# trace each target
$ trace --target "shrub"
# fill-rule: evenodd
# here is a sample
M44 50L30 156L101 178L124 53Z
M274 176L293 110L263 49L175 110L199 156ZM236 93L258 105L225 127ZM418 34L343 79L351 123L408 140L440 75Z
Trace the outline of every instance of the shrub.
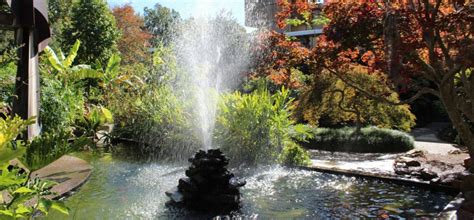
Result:
M122 139L131 139L138 143L138 153L155 157L171 159L180 159L189 157L197 150L201 147L193 131L193 118L187 109L189 108L187 103L180 99L172 89L165 85L157 87L150 85L144 85L139 91L131 92L123 91L115 97L110 98L108 106L114 114L116 124L113 135Z
M84 108L85 100L83 96L83 92L80 88L69 86L71 87L64 87L64 84L53 76L45 73L42 78L40 116L41 116L42 130L45 132L51 132L55 130L67 128L73 126L74 122L84 114Z
M312 84L308 86L298 100L296 112L296 116L299 120L308 122L312 125L322 127L330 127L349 126L359 124L362 126L375 126L379 127L406 131L410 131L415 124L416 117L410 111L410 105L401 105L395 106L370 99L349 86L332 74L323 72L323 73L315 75ZM366 74L362 68L355 67L345 75L357 84L364 85L364 90L371 91L375 94L381 94L389 100L395 102L399 101L399 97L397 93L389 89L384 82L384 78L374 73L373 75Z
M291 166L292 165L299 165L303 166L311 164L309 153L299 145L295 143L292 142L285 146L281 154L279 159L282 164Z
M71 144L69 140L72 136L71 133L65 130L60 130L56 131L52 131L51 133L44 133L40 136L33 139L31 143L27 145L26 152L22 158L25 163L30 169L35 170L40 168L54 161L62 156L75 151L79 150L86 145L90 143L89 139L83 138L76 139Z
M305 162L305 158L304 153L300 152L293 138L303 141L306 137L311 136L309 129L305 126L297 124L291 119L292 109L292 100L289 96L289 91L284 88L275 94L271 95L264 86L260 86L257 90L249 94L243 94L239 92L222 95L219 105L219 113L217 119L215 133L215 143L222 148L222 150L228 154L235 163L246 163L251 164L276 162L280 158L283 163ZM294 155L297 158L289 158Z
M24 149L22 148L25 146L25 142L20 139L23 134L22 132L26 129L28 125L34 124L34 119L22 120L19 116L11 117L4 115L4 117L0 117L0 164L7 162L22 154Z
M322 150L350 152L373 153L381 153L404 152L413 149L414 145L414 139L406 133L394 130L375 128L377 127L369 127L363 128L359 131L355 128L349 128L347 127L339 129L320 128L314 129L314 138L304 145L307 148Z

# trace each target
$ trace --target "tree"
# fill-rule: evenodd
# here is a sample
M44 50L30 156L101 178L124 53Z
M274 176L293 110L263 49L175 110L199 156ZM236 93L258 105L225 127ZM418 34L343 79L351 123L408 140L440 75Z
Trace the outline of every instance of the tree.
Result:
M152 34L153 37L151 41L152 46L156 47L163 43L167 46L177 34L177 28L181 20L180 16L178 12L172 9L170 9L159 4L157 4L152 8L145 7L144 11L144 15L145 27L148 32Z
M60 48L60 42L63 37L63 32L66 27L71 24L72 8L74 0L48 0L48 6L49 12L48 10L49 21L53 32L52 41L49 45L55 48Z
M105 65L108 60L113 54L117 52L117 42L120 36L116 26L115 20L105 1L103 0L80 0L72 5L72 13L71 24L64 29L62 43L62 48L64 49L68 48L76 42L76 40L80 40L82 44L75 62L79 63L96 64Z
M304 80L301 76L301 70L305 70L309 63L307 62L311 51L300 43L287 38L285 35L274 31L265 31L258 34L256 43L257 47L252 47L250 51L251 62L250 67L250 78L256 78L265 77L277 86L284 86L291 89L298 89L304 85Z
M132 6L128 4L118 7L112 9L118 28L121 32L121 37L118 42L118 48L121 53L124 64L130 64L134 63L143 62L148 55L147 47L150 39L152 36L143 30L144 26L144 22L143 18L136 14Z
M468 147L470 155L474 159L474 75L472 71L474 63L474 3L466 1L425 0L419 1L405 0L407 1L333 1L326 5L323 12L331 22L324 28L324 34L320 36L311 56L311 60L314 64L312 71L317 74L323 70L329 71L348 85L356 89L362 94L374 100L395 105L409 103L426 94L430 94L439 97L447 111L448 115L461 138ZM345 75L354 64L366 65L369 74L382 73L390 79L386 84L402 93L408 90L415 90L416 94L400 102L389 101L384 94L375 94L362 86Z

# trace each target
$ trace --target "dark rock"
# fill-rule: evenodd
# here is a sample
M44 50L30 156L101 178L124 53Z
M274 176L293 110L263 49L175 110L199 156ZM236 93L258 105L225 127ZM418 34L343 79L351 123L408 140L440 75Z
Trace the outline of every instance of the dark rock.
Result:
M435 173L429 170L425 169L423 169L422 171L421 169L420 175L421 179L428 181L429 181L438 177L439 176Z
M462 205L461 207L462 209L471 213L474 213L474 201L465 201Z
M414 149L409 151L403 156L413 158L420 157L424 157L422 158L426 157L425 154L425 152L421 150Z
M236 209L240 204L240 193L238 188L244 186L246 182L237 178L225 168L230 162L220 150L214 149L206 152L202 150L196 153L194 157L187 160L193 164L190 167L185 173L187 177L179 180L177 189L173 192L167 192L167 196L175 203L193 209L209 211L227 211Z
M462 183L461 184L461 191L464 193L469 191L473 191L474 189L474 175L469 175L464 178Z
M397 163L404 163L406 166L411 167L416 167L421 166L421 163L418 161L412 158L406 157L399 157L401 158L397 158Z
M472 163L472 162L471 158L466 158L464 161L464 166L467 170L468 169L471 167Z
M463 194L464 198L468 201L474 201L474 190L470 191L468 191L464 193Z

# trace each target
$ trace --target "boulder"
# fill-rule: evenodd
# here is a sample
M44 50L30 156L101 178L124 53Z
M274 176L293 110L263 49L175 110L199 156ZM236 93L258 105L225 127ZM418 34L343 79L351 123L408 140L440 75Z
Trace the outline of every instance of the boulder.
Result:
M414 149L409 151L403 156L413 158L419 157L423 157L424 159L425 155L425 152L421 150Z
M427 169L422 169L420 172L420 178L426 181L430 181L438 177L438 175L432 171Z

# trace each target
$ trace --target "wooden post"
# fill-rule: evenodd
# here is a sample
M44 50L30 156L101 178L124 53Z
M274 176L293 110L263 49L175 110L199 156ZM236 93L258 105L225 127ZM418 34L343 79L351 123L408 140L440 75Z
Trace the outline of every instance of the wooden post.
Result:
M16 26L16 37L17 43L21 46L19 50L19 60L17 70L17 76L15 82L15 97L13 103L13 112L24 119L35 117L35 123L29 126L26 137L31 139L39 135L41 131L39 117L40 95L40 81L39 74L38 53L42 51L46 46L50 39L50 32L47 15L47 0L6 0L11 7L15 18L14 26Z

